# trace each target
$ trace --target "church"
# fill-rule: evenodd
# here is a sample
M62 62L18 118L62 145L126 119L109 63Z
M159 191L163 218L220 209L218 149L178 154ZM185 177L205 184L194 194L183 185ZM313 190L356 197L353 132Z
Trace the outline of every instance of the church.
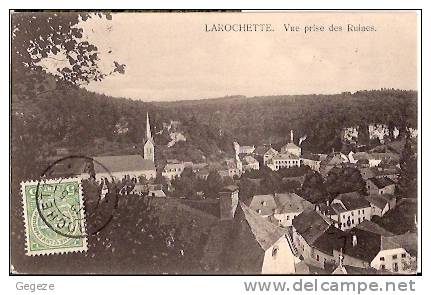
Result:
M124 177L136 178L143 177L147 179L156 178L155 157L155 143L151 131L151 127L148 113L147 112L146 125L146 135L143 139L143 147L142 154L111 156L102 156L94 157L94 163L95 179L99 181L102 179L106 178L110 180L112 176L116 180L120 180Z

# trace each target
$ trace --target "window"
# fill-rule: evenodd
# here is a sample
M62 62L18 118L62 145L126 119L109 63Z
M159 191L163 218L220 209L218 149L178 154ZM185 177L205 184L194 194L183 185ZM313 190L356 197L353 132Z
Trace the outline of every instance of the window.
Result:
M365 214L365 212L363 208L362 210L362 214Z
M286 220L289 220L290 218L290 216L288 214L286 217Z
M385 270L385 265L383 263L381 266L382 271L383 270Z
M354 212L353 210L351 215L354 216Z
M362 221L360 220L362 219L358 218L358 224Z
M353 218L352 220L352 224L354 224L355 223Z
M393 266L393 270L394 272L398 272L399 271L398 264L399 263L394 263Z
M320 259L319 255L316 255L316 260L319 261Z
M278 250L278 246L275 246L272 251L272 257L275 258L276 258L279 248Z
M392 259L397 259L398 258L397 254L396 254L392 256Z
M380 261L385 261L385 258L384 257L380 257Z
M406 253L402 253L401 256L402 258L406 258Z

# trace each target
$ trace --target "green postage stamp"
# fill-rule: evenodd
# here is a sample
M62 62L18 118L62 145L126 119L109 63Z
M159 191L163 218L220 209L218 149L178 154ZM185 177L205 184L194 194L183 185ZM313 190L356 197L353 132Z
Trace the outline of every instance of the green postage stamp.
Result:
M81 182L81 178L66 178L64 179L56 179L25 182L21 183L21 189L23 200L26 240L26 255L30 256L41 255L45 255L57 253L80 252L87 250L87 239L85 229L85 216Z

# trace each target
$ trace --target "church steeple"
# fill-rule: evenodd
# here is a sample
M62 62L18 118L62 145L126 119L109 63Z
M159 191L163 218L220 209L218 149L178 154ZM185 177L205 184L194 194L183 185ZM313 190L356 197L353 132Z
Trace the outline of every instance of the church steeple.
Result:
M150 124L148 112L147 111L146 126L146 140L152 139L151 129Z
M154 144L151 132L151 128L149 118L148 112L147 111L146 130L146 138L144 138L144 142L143 155L144 159L150 160L154 162L154 150L155 152Z

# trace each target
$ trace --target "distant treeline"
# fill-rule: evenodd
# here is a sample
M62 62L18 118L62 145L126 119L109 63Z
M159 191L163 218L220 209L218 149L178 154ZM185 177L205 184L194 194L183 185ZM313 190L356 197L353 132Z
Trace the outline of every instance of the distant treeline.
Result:
M290 129L294 131L296 143L301 136L308 135L302 147L307 150L318 152L326 152L339 149L341 144L340 135L343 128L350 126L366 126L370 123L382 123L395 126L404 131L405 127L417 127L417 92L387 89L328 95L296 95L257 97L249 98L238 96L201 100L170 102L144 102L92 93L83 89L62 86L49 83L41 84L40 93L30 97L20 95L20 85L26 81L13 81L12 112L12 137L13 159L23 164L28 163L28 159L51 154L58 147L68 147L80 150L90 155L97 153L95 142L113 143L139 147L145 133L146 119L146 112L149 112L159 159L169 154L181 159L197 160L233 152L232 142L236 140L241 144L256 145L266 143L270 143L276 146L290 139ZM160 132L163 128L163 122L168 123L172 120L181 121L179 128L188 141L179 143L168 150L165 146L169 140L167 132ZM119 126L128 132L118 132Z

